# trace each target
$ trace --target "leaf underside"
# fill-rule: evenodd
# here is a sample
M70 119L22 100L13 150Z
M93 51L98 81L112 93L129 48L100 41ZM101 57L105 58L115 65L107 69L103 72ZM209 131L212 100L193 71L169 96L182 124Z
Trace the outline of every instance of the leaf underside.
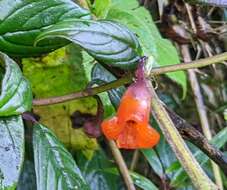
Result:
M0 189L3 190L12 190L16 188L16 186L22 166L24 158L24 131L23 122L21 116L12 116L14 117L9 117L1 118L0 121Z

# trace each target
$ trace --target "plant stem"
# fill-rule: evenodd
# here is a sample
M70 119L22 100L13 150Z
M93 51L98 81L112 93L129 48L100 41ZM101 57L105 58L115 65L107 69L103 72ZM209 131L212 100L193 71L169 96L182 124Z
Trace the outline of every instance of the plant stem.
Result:
M46 98L42 99L36 99L33 101L33 105L39 106L46 105L50 105L64 102L84 97L93 96L99 93L113 89L126 84L132 82L133 74L129 74L117 80L107 84L96 87L83 90L82 91L62 96ZM163 74L170 72L173 72L181 70L185 70L193 68L198 68L217 63L221 63L223 61L227 60L227 53L223 53L218 55L208 58L190 62L191 63L186 63L174 65L169 65L169 66L153 68L151 71L151 76Z
M136 165L139 159L139 155L140 153L138 149L136 149L133 154L132 161L131 160L130 170L133 171L136 167Z
M184 139L190 142L207 154L207 156L218 164L226 176L227 176L227 156L225 156L223 152L222 152L214 146L208 142L208 140L204 137L202 133L201 133L183 119L181 117L164 105L165 108L171 119L176 127L183 138ZM227 126L226 129L227 131Z
M128 190L136 190L136 189L132 180L130 176L129 171L123 158L120 151L119 150L114 141L110 140L109 141L109 145L115 160L122 175Z
M150 87L152 98L151 103L154 113L154 115L159 124L160 127L166 139L172 148L175 153L175 154L188 174L192 181L197 190L216 190L218 189L216 185L209 179L200 166L190 151L178 132L163 106L155 92L155 91L152 85L150 83Z
M189 69L188 72L189 79L196 104L202 128L202 130L205 136L208 140L212 140L212 136L206 110L202 94L200 88L199 82L196 75L195 71L193 69ZM221 190L223 190L223 185L220 171L218 166L211 160L211 163L216 183L220 189ZM185 5L189 19L192 28L195 34L196 32L197 34L197 30L195 22L193 18L192 11L191 12L192 7L189 4L185 3ZM191 62L191 57L188 45L182 45L181 48L182 55L185 63L190 62ZM205 42L201 40L199 40L199 41L203 47L205 47L206 52L209 57L213 57L210 51L206 48L207 42Z
M193 69L189 69L188 72L189 79L196 104L199 115L200 120L202 128L202 130L205 136L208 140L211 140L212 138L208 119L206 110L203 99L199 84L195 71ZM219 168L212 160L211 162L213 171L215 178L215 180L220 189L223 190L223 186ZM186 62L190 62L191 60L191 56L189 50L188 45L182 45L181 47L182 55L185 63Z
M51 105L61 103L68 101L85 97L93 96L102 92L110 90L131 82L132 81L132 77L131 75L127 75L127 76L106 84L105 85L101 85L97 87L89 88L83 90L79 92L76 92L71 94L60 96L53 97L41 99L37 99L33 100L33 105L40 106L47 105Z
M227 53L222 53L217 55L216 55L212 57L200 59L195 61L173 65L166 66L162 67L153 68L151 71L151 76L156 75L164 74L169 72L173 72L182 70L186 70L195 68L199 68L207 66L213 64L220 63L226 60L227 60Z

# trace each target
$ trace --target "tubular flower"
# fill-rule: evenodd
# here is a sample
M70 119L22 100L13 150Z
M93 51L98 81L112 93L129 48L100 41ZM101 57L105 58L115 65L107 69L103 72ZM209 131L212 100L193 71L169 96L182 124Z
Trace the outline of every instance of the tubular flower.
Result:
M148 89L146 79L143 77L139 77L127 90L123 96L120 103L116 116L108 120L104 120L101 125L102 131L107 138L110 139L115 140L119 148L131 149L144 148L150 148L154 146L158 143L160 137L157 131L149 126L149 122L150 110L150 106L151 96Z

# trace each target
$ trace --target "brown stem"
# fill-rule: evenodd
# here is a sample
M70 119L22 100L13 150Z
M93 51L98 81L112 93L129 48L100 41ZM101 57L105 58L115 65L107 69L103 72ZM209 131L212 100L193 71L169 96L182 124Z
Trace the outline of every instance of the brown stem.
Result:
M121 153L116 145L114 141L110 140L109 143L109 145L115 160L121 173L126 185L128 190L136 190L136 189L133 182L131 178L126 164L121 154Z
M127 76L121 78L115 81L108 83L104 85L99 85L101 86L85 89L79 92L76 92L71 94L60 96L52 97L48 98L38 99L33 100L33 105L37 106L50 105L61 103L68 101L85 97L93 96L102 92L110 90L131 82L132 81L132 77L131 75L127 75Z
M100 125L103 119L104 115L104 109L101 99L98 95L95 95L94 98L96 99L97 103L97 109L95 122L97 126L101 126Z
M199 82L197 78L197 76L194 70L193 69L189 69L188 72L189 81L191 85L192 91L194 95L194 99L196 104L201 124L202 130L206 138L209 140L212 138L210 127L207 115L206 108L204 103L203 98L200 87ZM219 169L217 165L213 162L211 161L212 166L214 175L215 176L215 180L220 189L223 190L223 186ZM181 50L183 58L186 63L191 61L191 56L190 54L188 45L181 45ZM190 13L191 13L191 11L187 11Z
M185 140L187 140L196 146L200 149L211 159L219 165L222 170L225 174L227 177L227 156L223 155L225 154L219 150L209 143L207 139L197 130L191 125L188 123L182 118L166 106L164 106L173 122L180 133Z
M180 135L162 104L161 103L152 85L150 83L150 89L152 97L151 104L153 109L154 115L159 124L160 127L167 141L170 145L176 156L191 179L192 182L196 189L201 190L216 190L218 189L216 185L212 182L202 169L201 167L193 156L192 154L183 140Z
M132 161L131 160L130 170L133 171L136 167L137 163L139 159L139 155L140 153L138 149L136 149L133 154Z
M160 190L175 190L175 188L170 185L170 180L166 175L160 176L156 173L152 167L149 167L149 164L147 167L149 168L149 172L148 176L151 181L158 187L159 187Z
M62 96L53 97L33 100L33 105L39 106L56 104L76 99L84 97L93 96L99 93L110 90L129 83L132 82L132 78L133 76L134 75L130 74L128 75L110 83L96 87L83 90L82 91ZM187 69L203 67L212 64L219 63L225 60L227 60L227 53L223 53L218 55L208 58L181 64L165 66L166 67L158 67L151 70L150 76L158 75L163 74L170 72L173 72L181 70L187 70Z

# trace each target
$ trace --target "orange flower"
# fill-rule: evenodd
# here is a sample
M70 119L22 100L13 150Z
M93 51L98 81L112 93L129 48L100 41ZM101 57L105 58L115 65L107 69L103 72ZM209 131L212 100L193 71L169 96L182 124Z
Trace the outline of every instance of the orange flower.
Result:
M158 143L160 137L157 131L150 127L149 123L150 107L150 103L151 97L148 89L146 80L142 77L143 78L138 78L138 80L127 89L121 100L120 105L117 112L117 115L112 118L108 120L103 121L101 125L102 131L107 138L110 139L115 140L119 148L131 149L144 148L150 148L154 146Z

